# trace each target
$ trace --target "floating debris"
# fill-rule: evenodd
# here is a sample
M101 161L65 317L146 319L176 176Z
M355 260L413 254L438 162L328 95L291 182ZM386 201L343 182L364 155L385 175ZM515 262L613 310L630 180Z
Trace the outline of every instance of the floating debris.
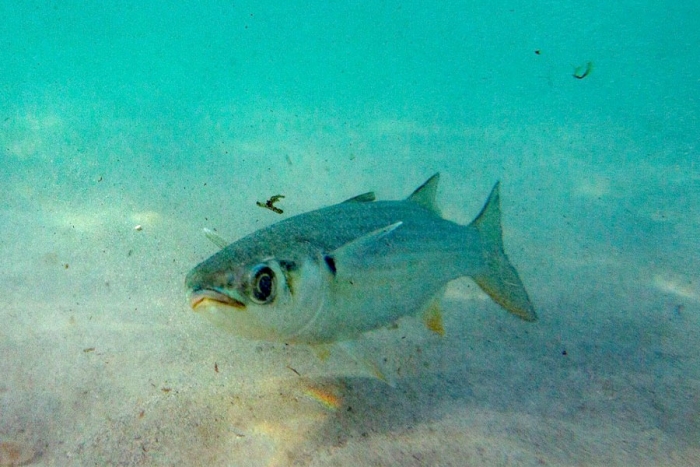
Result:
M580 80L585 78L589 75L592 70L593 66L593 63L589 61L585 66L581 65L574 68L574 72L572 76L575 78Z
M256 204L261 207L268 209L276 213L281 214L283 213L283 210L275 206L274 207L274 203L285 197L284 195L274 195L264 203L258 201Z

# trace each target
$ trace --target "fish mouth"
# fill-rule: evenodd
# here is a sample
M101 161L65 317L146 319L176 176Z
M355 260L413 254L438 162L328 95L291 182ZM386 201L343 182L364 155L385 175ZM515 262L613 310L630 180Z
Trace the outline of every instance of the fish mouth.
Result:
M227 294L222 293L218 291L209 289L202 289L200 290L190 292L188 297L191 308L196 312L198 307L209 305L220 305L228 306L239 309L245 309L246 305L241 301Z

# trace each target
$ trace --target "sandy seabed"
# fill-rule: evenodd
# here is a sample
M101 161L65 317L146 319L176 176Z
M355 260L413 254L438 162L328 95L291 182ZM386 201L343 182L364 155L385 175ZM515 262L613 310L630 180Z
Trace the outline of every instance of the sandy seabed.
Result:
M417 465L581 465L700 465L700 292L697 273L698 179L681 166L667 166L662 184L654 166L617 166L614 170L572 157L566 165L541 155L527 162L489 159L489 151L469 164L429 158L408 167L400 154L381 160L360 153L328 160L279 155L264 164L242 163L225 175L226 161L211 161L216 170L193 172L182 166L162 172L158 164L89 166L64 174L54 161L18 157L3 187L0 232L2 306L0 316L0 465ZM190 311L183 296L185 272L216 250L200 232L210 226L232 240L282 218L254 204L278 192L284 193L285 216L320 207L372 189L381 198L402 198L438 169L443 173L440 199L445 216L465 224L477 213L494 179L502 178L505 247L519 270L541 319L529 324L507 315L466 278L451 283L442 303L446 334L442 339L424 329L418 319L404 318L396 329L372 331L361 342L397 380L396 388L365 376L364 370L336 355L322 362L309 349L249 341L222 333ZM551 151L559 160L578 151L570 142ZM666 203L657 201L686 187L692 189ZM522 151L541 152L548 140ZM490 133L490 137L506 141L511 135ZM624 185L633 172L638 181Z

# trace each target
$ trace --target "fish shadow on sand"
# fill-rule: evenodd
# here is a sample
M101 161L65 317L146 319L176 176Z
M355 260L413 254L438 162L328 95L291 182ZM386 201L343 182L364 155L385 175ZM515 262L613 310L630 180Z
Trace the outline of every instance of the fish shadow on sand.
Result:
M671 353L666 341L670 332L681 335L683 326L674 319L650 332L643 319L630 323L621 318L592 328L590 323L575 324L567 318L547 320L535 327L525 328L505 314L500 316L472 304L473 314L458 313L465 305L464 300L444 300L447 334L444 338L418 337L418 323L387 332L399 332L392 339L402 357L393 364L409 366L393 388L376 379L357 377L319 378L315 383L333 389L336 405L325 414L301 442L283 447L282 462L319 465L328 462L393 465L449 464L459 458L475 465L500 463L565 464L575 458L590 464L625 465L655 458L660 464L671 459L679 465L694 465L700 457L700 446L694 436L700 431L696 413L700 399L678 397L679 393L695 394L693 380L680 381L687 358ZM664 377L650 368L676 366L678 371L664 370ZM570 333L565 341L555 337L565 332Z

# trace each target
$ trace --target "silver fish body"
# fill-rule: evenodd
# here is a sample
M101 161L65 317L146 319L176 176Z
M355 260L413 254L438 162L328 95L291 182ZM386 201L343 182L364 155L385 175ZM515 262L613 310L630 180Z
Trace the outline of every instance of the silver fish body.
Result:
M447 283L461 276L471 276L482 289L504 308L525 320L535 321L536 315L519 277L502 250L498 183L494 188L483 210L471 224L463 226L442 218L434 201L440 175L436 174L404 201L375 201L372 193L367 193L335 205L298 215L257 231L227 246L197 266L186 277L186 287L191 306L216 324L244 337L289 343L326 344L353 339L365 332L390 324L405 315L427 313Z

